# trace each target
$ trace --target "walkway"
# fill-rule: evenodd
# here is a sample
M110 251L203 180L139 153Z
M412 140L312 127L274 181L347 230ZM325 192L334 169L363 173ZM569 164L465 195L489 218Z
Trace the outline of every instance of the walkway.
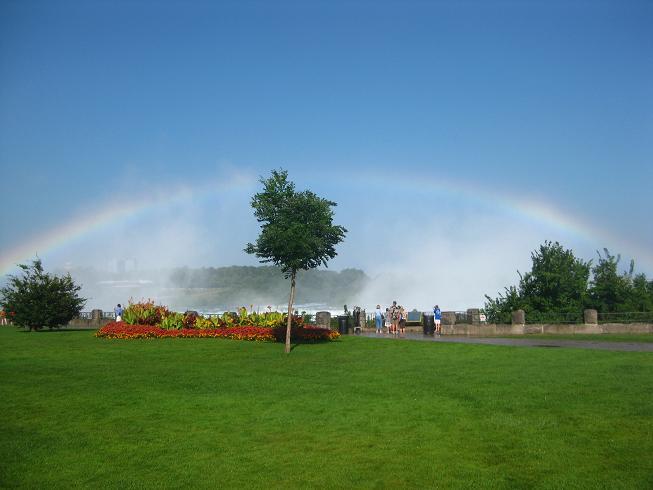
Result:
M572 348L618 351L643 352L653 352L653 343L629 342L617 342L582 340L564 340L529 338L518 338L478 337L442 336L427 336L420 334L407 333L403 335L394 336L386 334L377 334L367 332L359 335L374 338L385 339L427 341L433 342L477 344L528 347L555 348L567 347Z

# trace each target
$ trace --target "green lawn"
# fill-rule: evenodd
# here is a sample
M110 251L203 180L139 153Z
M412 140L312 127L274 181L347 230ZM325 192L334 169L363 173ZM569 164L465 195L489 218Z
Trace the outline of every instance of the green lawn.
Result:
M350 337L334 343L298 346L285 358L281 344L261 344L215 339L114 340L96 339L89 331L24 333L7 326L0 329L0 397L4 409L0 425L0 487L67 488L74 486L92 488L285 487L446 488L652 488L653 476L653 354L574 349L543 349L384 340Z

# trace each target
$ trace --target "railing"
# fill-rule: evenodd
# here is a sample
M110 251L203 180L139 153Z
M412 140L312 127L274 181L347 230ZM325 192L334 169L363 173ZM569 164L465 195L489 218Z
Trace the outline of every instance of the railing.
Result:
M653 312L612 312L608 313L598 313L598 323L653 323Z
M527 324L584 324L585 320L582 311L576 312L554 312L540 313L530 312L525 315ZM653 312L612 312L602 313L597 313L598 323L653 323Z
M526 324L583 324L584 322L583 311L574 312L565 311L561 312L550 311L545 313L527 312L525 316Z
M471 319L472 320L466 311L454 311L455 316L456 320L456 324L468 324L472 323Z
M89 320L93 319L93 312L91 311L83 311L79 313L78 318L83 319ZM115 319L115 313L112 311L102 311L101 318L104 319Z

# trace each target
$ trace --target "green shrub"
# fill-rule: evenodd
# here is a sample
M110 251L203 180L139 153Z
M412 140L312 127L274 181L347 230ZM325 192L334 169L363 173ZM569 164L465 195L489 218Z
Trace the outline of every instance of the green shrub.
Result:
M169 330L178 330L184 328L184 315L180 313L171 312L161 321L160 326L161 328Z
M166 307L161 305L155 305L153 300L142 301L135 303L130 299L128 306L123 313L122 318L126 323L136 325L159 325L163 319L167 317L170 313Z
M16 324L38 330L44 327L52 328L67 324L72 319L78 316L86 301L78 295L81 287L75 284L70 275L58 276L47 273L43 269L41 260L37 258L31 265L19 265L23 272L22 277L10 275L8 285L0 289L1 300L0 305L5 311L12 313L13 320Z

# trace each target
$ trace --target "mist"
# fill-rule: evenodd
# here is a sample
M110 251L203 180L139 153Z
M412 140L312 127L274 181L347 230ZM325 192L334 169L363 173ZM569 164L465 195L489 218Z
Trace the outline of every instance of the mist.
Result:
M444 311L483 307L486 293L493 298L506 287L518 283L518 271L530 270L530 253L546 240L558 241L586 260L594 257L594 250L607 246L616 253L623 252L608 243L593 243L555 228L523 219L502 210L454 199L432 199L428 194L398 199L370 199L369 195L351 191L353 187L317 189L337 202L335 221L349 229L345 241L337 247L338 256L329 263L329 270L336 272L351 268L361 269L370 280L358 283L334 304L336 296L324 290L325 301L313 301L316 305L331 309L357 305L369 310L378 304L386 306L395 300L409 309L429 310L437 303ZM239 174L232 178L222 177L226 185L213 195L195 199L192 190L189 198L162 203L101 228L42 256L46 268L69 272L82 286L82 295L89 298L86 309L97 308L110 309L118 303L149 298L175 309L214 309L215 287L232 287L228 284L202 288L195 284L179 287L170 276L176 268L226 267L234 265L259 266L258 260L242 251L246 243L256 239L258 226L250 207L251 196L257 189L255 179L248 174L245 187L228 184L243 177ZM287 301L288 285L280 282L272 290L262 291L255 287L245 287L237 294L231 290L229 307L247 305L280 307ZM302 299L302 283L298 281L298 300ZM174 186L169 184L170 193L174 194Z

